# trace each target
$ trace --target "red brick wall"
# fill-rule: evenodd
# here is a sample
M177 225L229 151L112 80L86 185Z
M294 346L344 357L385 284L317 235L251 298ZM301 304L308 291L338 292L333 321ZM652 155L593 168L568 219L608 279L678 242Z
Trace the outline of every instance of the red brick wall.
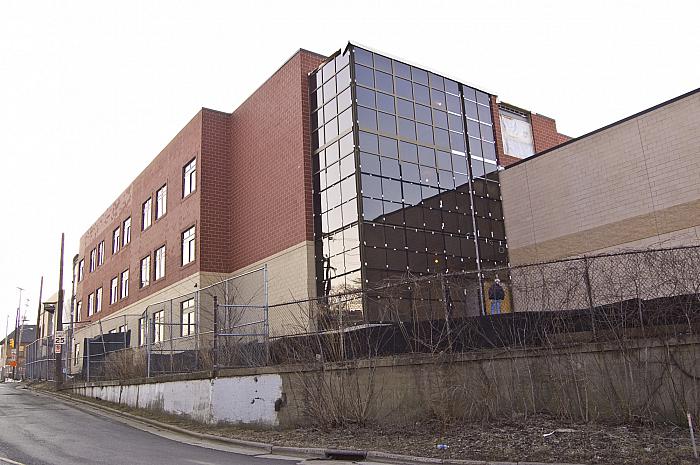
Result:
M87 299L89 294L102 286L103 292L102 311L92 316L91 320L104 317L198 271L200 266L200 259L184 267L181 266L181 233L194 224L199 228L201 182L202 112L199 112L98 219L80 239L79 258L85 260L84 280L77 285L76 299L83 301L81 320L87 320ZM139 288L140 272L140 260L166 244L166 274L164 278L142 289ZM196 156L198 160L197 173L198 179L197 190L185 199L182 198L182 167ZM110 306L110 280L129 268L129 297ZM116 254L112 255L112 231L130 215L132 219L131 242ZM168 186L167 197L167 214L155 221L155 192L166 182ZM101 240L105 240L105 262L93 272L89 272L89 253ZM149 197L153 197L153 224L145 231L141 231L141 205ZM153 271L153 257L150 267Z
M291 58L231 115L231 160L230 169L233 180L230 193L230 232L233 270L241 268L313 237L313 212L311 198L310 131L308 74L322 62L322 57L302 50Z
M569 140L569 137L557 132L555 119L533 113L531 113L531 121L533 134L535 153L538 153L551 148Z
M232 182L230 158L230 134L231 114L211 110L203 109L202 115L201 186L201 200L202 206L200 227L197 233L197 253L200 258L200 267L202 271L225 273L231 271L231 245L229 229L231 211L229 193L231 189Z

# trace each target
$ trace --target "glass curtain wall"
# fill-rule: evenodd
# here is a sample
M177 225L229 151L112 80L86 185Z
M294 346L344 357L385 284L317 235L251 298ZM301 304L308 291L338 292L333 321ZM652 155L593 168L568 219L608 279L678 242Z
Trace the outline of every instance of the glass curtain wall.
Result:
M497 162L490 95L427 71L354 46L349 46L347 51L330 61L311 77L313 121L317 280L319 296L362 285L368 291L392 280L432 274L465 271L506 264L507 258L497 170ZM370 292L364 306L365 320L383 320L380 298L374 298ZM442 299L444 290L436 289L433 295L423 296L427 306Z

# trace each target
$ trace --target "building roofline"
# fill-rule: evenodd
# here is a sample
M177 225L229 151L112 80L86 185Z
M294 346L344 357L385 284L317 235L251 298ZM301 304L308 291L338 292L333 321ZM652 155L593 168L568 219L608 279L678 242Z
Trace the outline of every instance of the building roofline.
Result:
M700 88L695 89L673 98L626 117L578 137L572 139L523 159L506 167L505 170L511 169L514 167L558 149L594 135L651 112L663 107L684 99L700 92Z
M430 67L427 67L418 63L407 60L381 51L354 41L349 41L346 46L353 45L404 63L413 66L420 68L437 75L442 76L457 82L468 85L468 86L491 95L497 96L497 94L488 90L480 85L475 86L466 81L451 75L447 75L441 72L437 71Z

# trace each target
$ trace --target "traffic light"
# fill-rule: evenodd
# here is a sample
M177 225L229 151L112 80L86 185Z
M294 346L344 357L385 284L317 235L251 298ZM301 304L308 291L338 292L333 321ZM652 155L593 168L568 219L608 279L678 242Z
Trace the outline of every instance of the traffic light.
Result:
M12 349L16 348L15 347L15 341L12 337L9 342L11 350Z

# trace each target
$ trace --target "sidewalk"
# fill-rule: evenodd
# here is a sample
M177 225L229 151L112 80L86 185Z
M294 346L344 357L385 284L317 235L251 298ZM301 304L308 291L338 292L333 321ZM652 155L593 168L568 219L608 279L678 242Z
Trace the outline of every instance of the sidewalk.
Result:
M365 428L356 427L331 430L308 428L281 431L273 430L255 430L231 426L202 425L185 419L143 410L138 410L92 399L41 390L70 402L97 408L114 416L135 420L204 440L224 442L238 446L258 448L266 453L320 458L339 457L366 460L360 463L399 463L403 464L432 463L472 465L569 465L574 463L650 465L663 464L695 464L689 442L680 429L673 427L659 429L581 425L562 427L545 418L531 419L532 424L466 425L447 426L429 423L400 428L383 427ZM435 446L439 443L448 445L448 449L440 450Z

